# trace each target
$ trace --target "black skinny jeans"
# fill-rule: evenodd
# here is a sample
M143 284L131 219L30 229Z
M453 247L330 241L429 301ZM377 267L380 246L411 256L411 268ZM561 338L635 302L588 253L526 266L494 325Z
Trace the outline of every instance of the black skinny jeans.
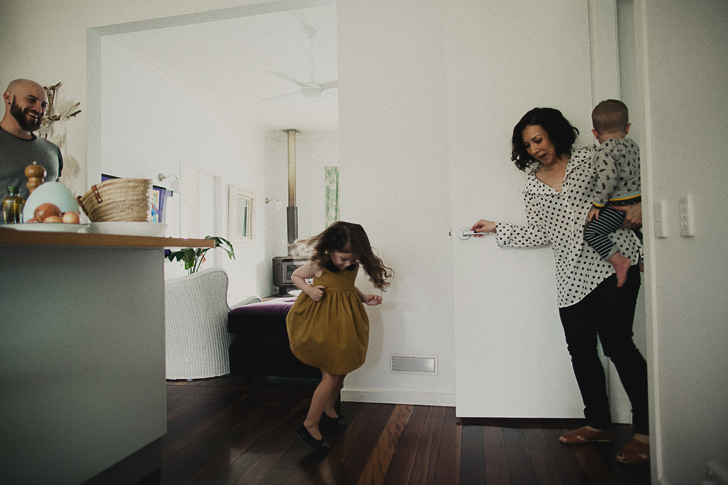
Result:
M615 274L606 279L582 300L574 305L559 309L560 315L573 368L585 407L586 424L601 430L610 428L611 422L605 375L597 348L597 337L601 343L604 354L612 360L631 403L635 433L649 434L648 412L647 363L633 342L633 324L636 302L641 283L641 275L637 266L632 266L628 273L627 281L621 288L617 288Z

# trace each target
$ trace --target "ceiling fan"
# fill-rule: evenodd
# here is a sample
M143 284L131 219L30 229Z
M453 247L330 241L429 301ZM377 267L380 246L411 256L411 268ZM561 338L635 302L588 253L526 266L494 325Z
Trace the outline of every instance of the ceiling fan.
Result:
M280 95L263 99L263 101L269 101L293 95L300 94L307 97L319 97L327 90L335 88L339 85L337 80L321 83L316 82L313 71L313 40L317 33L316 29L304 24L304 31L309 38L311 47L311 73L309 82L305 82L298 80L280 72L274 71L268 71L270 74L297 85L301 88L299 90Z

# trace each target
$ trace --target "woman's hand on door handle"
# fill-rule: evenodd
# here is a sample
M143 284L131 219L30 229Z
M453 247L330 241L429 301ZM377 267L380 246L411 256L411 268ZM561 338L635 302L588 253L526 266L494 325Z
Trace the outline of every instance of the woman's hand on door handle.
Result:
M479 233L492 233L496 232L496 222L481 219L476 223L472 226L470 230ZM481 236L475 236L478 237L483 237Z

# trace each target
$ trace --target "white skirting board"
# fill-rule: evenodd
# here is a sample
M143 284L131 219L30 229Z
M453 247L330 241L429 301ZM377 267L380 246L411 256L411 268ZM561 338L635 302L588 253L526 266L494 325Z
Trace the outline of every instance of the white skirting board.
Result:
M346 389L341 390L341 400L345 402L362 402L371 403L404 404L453 407L455 406L455 393L438 393L416 392L384 390L368 390Z

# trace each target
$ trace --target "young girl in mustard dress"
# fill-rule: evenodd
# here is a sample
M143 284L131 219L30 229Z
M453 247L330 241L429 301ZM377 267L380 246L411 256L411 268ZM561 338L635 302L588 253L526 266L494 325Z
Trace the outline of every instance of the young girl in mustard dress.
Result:
M320 421L342 429L346 424L337 414L334 406L342 388L346 374L360 367L365 361L369 335L369 323L364 304L374 306L381 304L381 296L363 293L354 285L360 264L375 287L383 291L390 284L385 280L392 276L392 271L373 252L366 234L361 225L338 221L334 223L320 234L304 241L303 245L310 247L313 251L310 261L292 274L292 282L302 291L287 315L287 328L292 352L302 362L322 370L322 380L314 392L308 414L297 434L311 446L318 451L328 451L331 447L322 437L319 427ZM312 286L305 281L313 277Z

